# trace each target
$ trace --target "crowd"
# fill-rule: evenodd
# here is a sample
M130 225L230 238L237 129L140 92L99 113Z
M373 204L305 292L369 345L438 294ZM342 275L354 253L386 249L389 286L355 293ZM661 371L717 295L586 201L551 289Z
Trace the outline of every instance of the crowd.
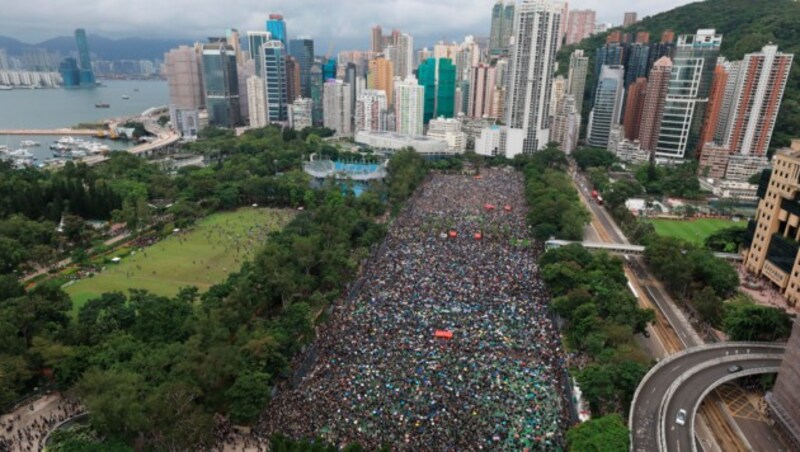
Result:
M337 445L357 443L371 450L382 444L405 450L469 450L492 449L519 450L554 450L563 448L563 434L569 421L568 394L564 394L565 356L548 310L548 299L535 264L540 250L529 245L522 175L511 170L487 169L478 177L436 175L426 181L392 225L383 248L367 266L357 294L347 303L336 307L312 348L317 360L300 382L283 386L266 411L255 430L262 438L276 432L298 439L319 437Z
M13 412L0 418L0 451L6 452L24 452L41 451L44 447L44 441L50 431L57 425L66 420L82 414L85 410L77 402L62 398L58 395L50 395L20 407Z

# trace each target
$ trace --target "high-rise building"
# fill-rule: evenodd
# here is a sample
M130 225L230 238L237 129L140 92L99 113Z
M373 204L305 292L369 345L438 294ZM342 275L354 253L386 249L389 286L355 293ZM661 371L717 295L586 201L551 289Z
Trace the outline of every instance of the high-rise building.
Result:
M560 5L546 1L534 0L525 0L517 5L514 23L514 33L509 78L506 123L510 128L524 130L524 136L522 153L529 154L543 148L549 140L549 120L550 84L554 63L561 17ZM519 150L512 149L505 154L516 154Z
M423 123L425 96L425 89L414 76L410 76L403 80L396 80L394 85L396 125L395 129L397 133L412 136L423 136Z
M263 78L263 53L261 49L264 44L270 40L270 32L261 32L247 31L248 45L249 58L255 62L256 75Z
M75 30L75 38L78 51L80 67L80 85L83 86L90 87L95 85L95 77L93 72L85 29L80 28Z
M288 89L285 47L281 41L277 40L270 40L262 46L263 73L266 87L265 91L267 102L267 117L270 122L286 122L288 119Z
M317 64L312 66L310 73L311 99L313 103L312 120L314 126L319 127L323 126L323 86L324 84L321 67Z
M325 81L323 91L323 122L325 127L335 130L337 136L347 136L352 135L351 121L352 113L351 95L350 94L351 86L343 81L334 79L329 79Z
M206 105L208 113L209 125L228 128L232 128L241 124L240 116L238 76L236 58L232 48L223 39L214 39L210 42L202 45L203 80L205 92Z
M59 73L62 79L62 86L66 88L76 88L80 86L80 75L81 73L77 62L74 58L68 57L61 62L59 66Z
M314 41L309 38L299 38L290 40L289 49L290 55L299 63L300 95L304 98L311 98L311 85L310 81L311 69L314 63Z
M481 118L485 116L491 116L495 86L495 68L487 65L480 64L472 68L470 73L468 98L469 100L466 115L473 118Z
M359 95L359 90L363 91L364 87L362 80L363 79L360 75L356 64L352 62L346 62L343 77L345 83L350 84L350 94L351 98L350 101L352 118L351 116L351 122L354 122L355 109L357 96Z
M454 117L455 101L455 87L456 69L451 60L443 58L430 58L421 65L418 70L419 82L425 89L424 123L426 124L435 117L439 117L450 118Z
M705 115L699 138L697 144L697 151L702 154L704 146L709 143L714 143L714 139L716 132L716 128L719 123L722 107L724 103L725 93L725 89L728 84L728 72L726 71L724 59L721 56L715 68L709 95L708 107L706 108Z
M293 103L295 99L301 97L300 74L300 67L298 61L294 58L287 55L285 64L286 66L287 99L288 104Z
M514 26L514 14L515 6L512 0L506 5L503 0L498 0L495 4L492 10L492 15L489 50L490 55L509 55L510 41L513 34Z
M233 48L235 53L238 66L242 66L244 62L244 56L241 50L241 38L240 34L238 30L233 28L226 29L226 40L228 44Z
M254 128L265 127L269 123L267 115L267 103L265 89L265 81L261 78L256 76L252 76L247 79L248 102L249 118L249 125Z
M371 50L374 52L379 53L383 51L383 38L382 29L378 24L371 29Z
M675 47L674 40L674 32L667 30L662 33L661 41L657 43L653 43L649 45L647 69L648 75L652 68L654 63L662 57L666 56L671 59L673 56Z
M642 118L639 129L639 137L641 149L652 152L656 150L665 105L669 87L672 70L672 62L668 57L664 56L656 62L649 74L648 83L648 87L642 110Z
M722 39L713 29L701 29L694 35L684 35L679 37L673 60L672 76L663 115L656 153L657 157L670 160L683 159L688 149L693 151L699 137L714 71Z
M619 124L623 109L624 83L624 68L618 65L614 66L608 66L604 65L601 69L594 105L589 117L587 135L589 145L602 148L607 148L611 126Z
M594 86L593 91L596 91L597 84L602 66L609 66L624 65L624 47L618 42L606 43L603 47L598 48L595 55L594 79Z
M593 10L587 9L585 10L573 10L569 12L567 23L565 44L569 45L577 43L589 37L595 32L596 12Z
M713 139L714 143L724 144L727 138L730 134L731 119L733 116L732 112L735 100L737 88L738 75L741 65L741 61L723 61L717 65L725 71L726 84L725 84L723 96L719 110L719 115Z
M430 121L426 137L430 139L445 142L447 145L447 150L454 152L464 152L467 142L467 138L466 133L462 132L461 127L461 122L456 119L450 118L443 118L439 117Z
M481 61L481 50L477 42L473 36L467 36L462 44L459 45L459 48L455 56L455 62L457 70L456 77L457 85L460 82L469 80L472 68L479 65Z
M800 382L800 320L795 318L792 323L792 332L786 346L786 351L784 355L772 390L766 394L765 398L769 411L769 417L776 420L777 425L791 444L790 448L797 450L800 446L800 392L796 390ZM795 298L791 304L795 305L797 299ZM798 271L796 264L792 270Z
M623 27L627 27L632 25L636 23L637 21L637 13L635 12L625 12L624 14L623 23Z
M625 64L625 87L626 89L640 77L646 77L648 73L647 68L650 47L642 43L638 42L626 47L624 58Z
M358 97L355 105L355 131L386 131L386 126L385 122L386 118L387 102L385 92L381 90L364 90Z
M395 76L404 78L413 73L413 60L414 56L413 39L409 34L403 33L397 37L395 45L395 56L393 60Z
M392 62L384 58L378 58L369 62L369 71L367 87L370 89L382 90L386 93L387 103L389 105L393 105L393 88L394 84L393 71L393 66Z
M627 97L623 120L624 136L627 140L633 141L639 139L641 121L647 92L648 80L644 77L638 77L636 81L629 86L627 90Z
M337 78L337 62L336 58L329 58L327 62L322 65L322 75L324 81Z
M551 83L551 93L549 115L551 118L555 116L557 111L558 105L561 100L566 93L566 80L563 76L559 75L554 78Z
M288 48L288 36L286 28L286 24L282 15L273 13L269 15L269 18L266 22L266 29L271 35L271 39L281 41L284 48Z
M558 143L561 150L568 154L572 153L577 146L580 126L580 114L577 108L575 95L567 94L562 97L558 103L551 130L551 141Z
M585 88L589 61L588 57L584 56L583 50L577 49L571 54L567 82L567 93L574 96L576 110L580 116L582 113L583 100L585 96Z
M298 98L290 105L289 112L289 126L296 130L301 130L313 126L313 107L314 105L312 100L307 98Z
M777 45L770 44L763 47L761 52L746 54L740 68L732 112L730 135L726 141L730 148L732 154L766 156L793 60L793 55L779 52Z
M199 110L205 108L205 96L202 71L202 55L197 47L182 46L166 53L164 57L166 75L168 82L170 101L169 105L171 122L178 131L185 136L196 136L199 129Z

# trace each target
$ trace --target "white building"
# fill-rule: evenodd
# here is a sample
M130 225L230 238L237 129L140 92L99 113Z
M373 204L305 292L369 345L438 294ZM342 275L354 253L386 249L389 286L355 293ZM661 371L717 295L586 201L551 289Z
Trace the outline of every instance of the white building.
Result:
M382 90L365 90L356 98L355 113L355 131L386 131L386 116L387 102L386 93Z
M403 80L395 79L394 89L395 105L396 127L395 129L398 134L413 136L423 136L424 97L425 93L424 89L415 77L410 76Z
M290 105L289 112L289 126L296 130L302 130L308 127L313 127L313 100L308 98L298 98Z
M267 105L264 80L260 77L252 76L246 80L247 88L249 118L249 125L254 128L264 127L268 124L267 111Z
M356 143L371 147L378 151L386 153L391 153L406 148L412 148L417 152L424 156L445 156L452 155L455 153L447 150L447 146L444 142L421 136L413 136L403 135L391 132L371 132L361 131L356 133L355 138Z
M574 151L578 143L578 137L580 125L580 115L577 109L575 96L569 94L563 96L557 104L557 110L553 119L551 134L551 140L558 143L562 151L568 154Z
M517 155L522 153L523 143L526 137L523 129L514 129L503 126L492 126L482 130L480 137L475 140L475 151L478 155L489 156L503 156L507 158L512 158Z
M323 98L323 122L325 127L336 130L336 136L347 136L352 135L351 122L352 110L350 90L351 85L340 80L330 79L324 83Z
M510 62L506 123L512 129L522 130L525 137L520 150L509 149L511 154L521 153L530 154L545 147L549 140L549 108L551 92L551 83L557 45L560 37L562 4L541 0L523 0L515 9L513 44Z
M414 53L413 38L408 34L402 33L397 36L394 55L392 60L394 65L395 75L402 78L412 75L414 62Z
M461 122L453 118L444 118L440 117L429 122L427 137L429 138L447 143L448 149L460 153L465 151L467 142L467 137L465 133L461 131Z

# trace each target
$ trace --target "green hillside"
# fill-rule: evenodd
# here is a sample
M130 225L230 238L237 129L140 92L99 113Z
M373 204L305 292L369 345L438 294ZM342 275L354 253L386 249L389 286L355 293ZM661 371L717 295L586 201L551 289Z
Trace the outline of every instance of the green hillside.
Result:
M648 31L652 42L658 42L663 30L672 29L676 35L693 33L699 28L714 28L723 35L721 54L731 60L741 59L745 53L757 51L770 42L777 44L782 52L800 54L800 2L792 0L710 0L690 4L646 18L624 30L628 32ZM800 61L796 60L793 65L771 144L772 148L787 146L792 138L800 138ZM560 73L567 74L570 53L577 48L584 49L590 58L589 79L593 79L594 56L595 50L604 44L608 32L589 38L575 45L563 47L558 56ZM587 91L593 85L587 80ZM588 118L588 110L583 116Z

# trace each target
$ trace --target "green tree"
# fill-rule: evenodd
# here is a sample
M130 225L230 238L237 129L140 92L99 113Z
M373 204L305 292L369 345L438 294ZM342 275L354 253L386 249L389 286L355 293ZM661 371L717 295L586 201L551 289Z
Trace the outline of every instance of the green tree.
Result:
M616 159L615 155L611 152L601 148L581 147L572 153L572 157L583 172L588 168L603 168L608 169L615 163Z
M226 398L230 403L230 414L233 421L237 423L249 423L256 419L258 415L262 412L268 401L271 387L270 383L271 378L268 374L261 372L246 372L241 374L236 378L236 382L226 391Z
M570 428L567 432L567 438L569 450L576 452L627 452L629 449L629 437L630 433L622 417L618 414L610 414L608 415L594 418Z
M18 241L4 237L0 237L0 274L5 274L13 272L21 262L23 262L26 258L26 253L24 248Z
M746 301L737 301L727 303L723 323L723 328L732 341L785 341L790 335L792 322L791 317L781 309L759 305Z
M73 389L80 398L84 405L92 414L90 421L93 428L102 434L125 439L130 441L139 436L140 432L147 431L151 425L145 408L145 397L147 385L143 376L132 372L120 369L101 370L97 369L89 369Z
M715 327L720 325L724 315L725 307L722 299L716 295L715 291L711 287L707 286L699 292L695 294L692 303L697 311L701 319L706 322Z

